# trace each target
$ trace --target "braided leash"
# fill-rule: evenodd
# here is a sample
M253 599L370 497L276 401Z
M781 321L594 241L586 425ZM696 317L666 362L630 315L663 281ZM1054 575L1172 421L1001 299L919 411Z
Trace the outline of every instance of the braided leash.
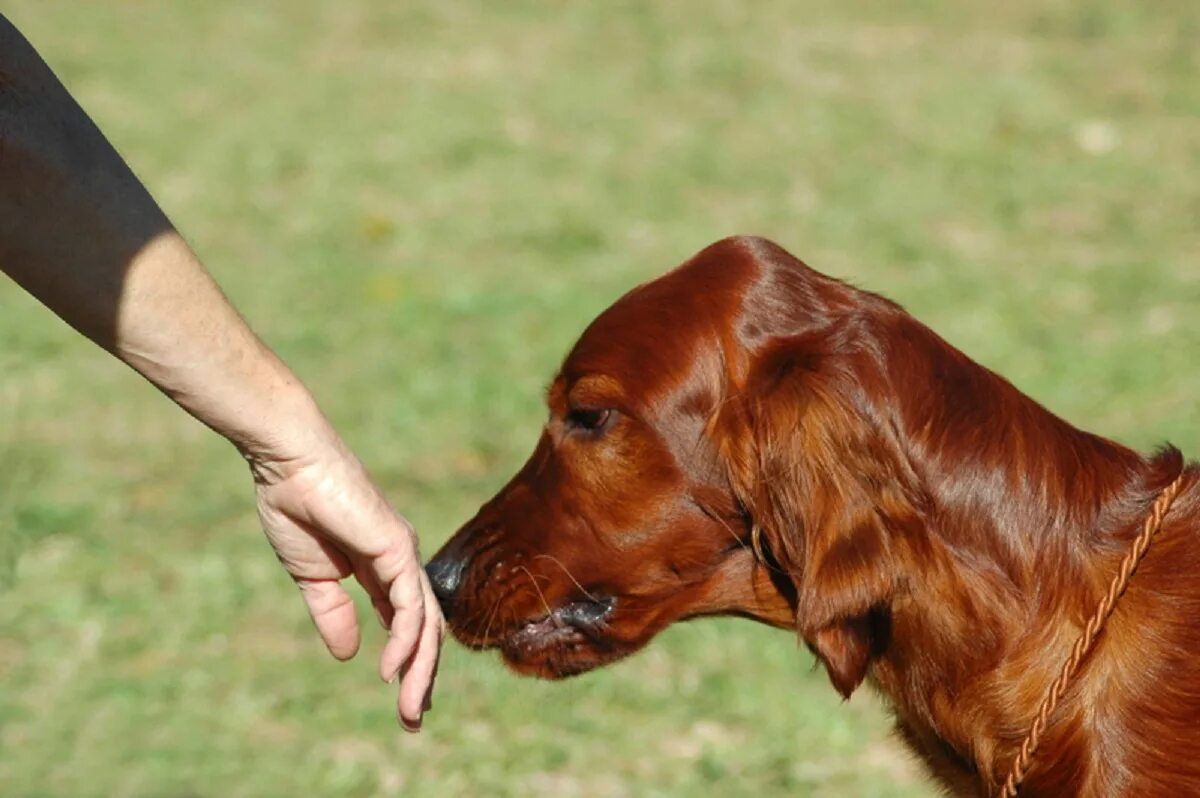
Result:
M1016 798L1021 783L1026 775L1049 718L1081 664L1092 648L1098 635L1127 586L1134 571L1146 552L1153 538L1161 527L1164 519L1181 488L1184 478L1182 474L1159 495L1141 532L1122 561L1119 570L1086 627L1073 646L1070 655L1044 698L1021 746L1019 753L1010 766L1007 778L998 794L999 798Z

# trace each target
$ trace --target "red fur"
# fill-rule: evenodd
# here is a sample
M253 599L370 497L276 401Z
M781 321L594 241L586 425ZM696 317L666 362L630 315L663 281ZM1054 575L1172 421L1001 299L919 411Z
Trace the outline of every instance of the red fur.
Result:
M467 562L465 582L445 606L456 636L473 646L498 646L516 670L552 677L581 672L630 653L675 619L733 613L794 630L822 661L836 689L847 697L866 679L894 706L899 733L954 795L987 795L999 786L1041 699L1157 496L1186 466L1170 447L1147 459L1114 442L1076 429L952 347L893 303L819 274L770 242L742 237L716 243L678 269L624 297L589 326L550 389L550 421L529 464L437 556ZM1093 651L1052 718L1022 796L1186 795L1200 791L1200 582L1200 507L1191 465L1187 484ZM604 622L562 626L558 609L602 599L615 603ZM612 421L599 431L582 430L572 420L579 409L612 408ZM529 632L546 614L560 626L542 638Z

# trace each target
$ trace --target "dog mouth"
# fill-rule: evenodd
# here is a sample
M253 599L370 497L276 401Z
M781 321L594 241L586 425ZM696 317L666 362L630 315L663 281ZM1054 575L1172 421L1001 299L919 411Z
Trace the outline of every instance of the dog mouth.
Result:
M525 622L500 642L500 648L505 658L512 663L525 662L551 651L560 651L564 653L603 646L603 635L607 620L616 609L616 598L609 597L571 602L552 610L542 617Z

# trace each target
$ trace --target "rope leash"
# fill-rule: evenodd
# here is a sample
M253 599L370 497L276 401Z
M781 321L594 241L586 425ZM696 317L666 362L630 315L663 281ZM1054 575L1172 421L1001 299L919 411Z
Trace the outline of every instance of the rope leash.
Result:
M1049 719L1070 682L1076 674L1082 662L1091 650L1098 635L1127 586L1135 569L1143 557L1180 491L1185 475L1181 474L1159 495L1140 533L1125 556L1105 595L1072 648L1070 655L1043 700L1021 746L1019 753L1012 762L1006 779L998 795L999 798L1016 798L1020 786L1027 773Z

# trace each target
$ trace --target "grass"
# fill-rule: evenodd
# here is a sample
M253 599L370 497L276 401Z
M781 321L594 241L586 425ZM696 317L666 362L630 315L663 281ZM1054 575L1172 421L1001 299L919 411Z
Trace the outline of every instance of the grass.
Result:
M539 391L584 323L622 292L730 232L766 233L823 270L891 295L962 348L1068 418L1144 449L1166 439L1199 453L1200 263L1199 6L1193 3L922 3L681 0L557 4L282 0L161 4L8 0L4 10L35 42L159 197L254 326L303 376L431 550L524 460L542 417ZM647 652L608 670L557 686L514 678L493 659L448 647L433 712L421 737L402 736L391 715L391 690L373 678L374 630L356 662L339 666L323 654L293 590L256 530L245 473L231 450L7 283L0 288L0 795L315 795L676 796L693 795L928 796L933 793L888 734L885 713L865 691L843 706L793 638L739 621L703 621L671 630Z

